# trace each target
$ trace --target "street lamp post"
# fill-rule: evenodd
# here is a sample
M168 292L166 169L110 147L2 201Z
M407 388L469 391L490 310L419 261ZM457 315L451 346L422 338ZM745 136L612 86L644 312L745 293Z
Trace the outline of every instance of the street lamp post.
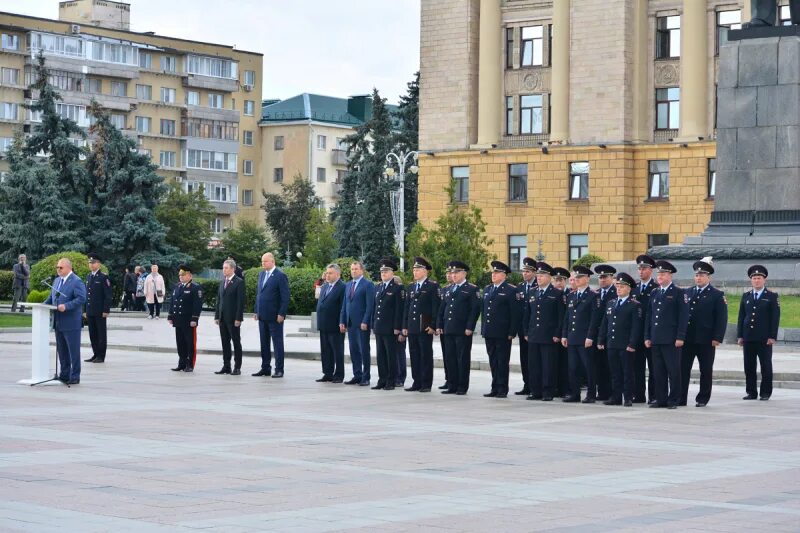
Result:
M390 152L386 157L387 166L385 170L386 176L391 179L396 179L399 183L399 188L391 192L390 202L395 233L395 238L400 254L400 269L404 270L405 237L404 232L404 194L406 166L413 157L413 163L408 169L412 174L416 174L420 171L416 163L418 158L418 151L409 151L398 154ZM395 172L393 160L399 168L399 172Z

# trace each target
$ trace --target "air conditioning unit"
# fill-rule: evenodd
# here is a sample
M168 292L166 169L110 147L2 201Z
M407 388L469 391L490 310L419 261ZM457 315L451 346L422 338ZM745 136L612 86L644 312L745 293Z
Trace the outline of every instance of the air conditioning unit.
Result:
M251 92L253 89L254 88L253 85L245 84L243 87L246 92Z
M74 34L79 34L81 33L81 29L80 25L76 24L72 24L71 27L71 33Z

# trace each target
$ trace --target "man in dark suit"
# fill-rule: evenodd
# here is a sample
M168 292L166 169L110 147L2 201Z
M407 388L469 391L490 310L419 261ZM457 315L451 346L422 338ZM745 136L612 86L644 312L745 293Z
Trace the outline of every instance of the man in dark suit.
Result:
M321 360L323 376L315 381L320 382L342 383L344 376L344 333L340 331L339 320L345 292L345 285L341 280L341 270L338 264L328 264L324 276L326 282L322 285L316 309L317 317L317 327L320 337Z
M635 347L640 340L642 332L642 314L641 304L630 296L632 289L636 284L633 278L626 273L618 273L616 277L616 288L617 298L609 302L605 311L598 333L598 345L603 347L608 356L612 379L612 388L611 397L602 403L606 405L623 405L623 398L625 407L632 407L633 391L633 366L635 355Z
M263 255L261 260L263 270L259 275L256 288L255 309L255 318L259 324L261 355L261 369L251 376L270 376L281 379L284 375L284 321L287 313L290 296L288 280L286 274L276 267L273 254L268 252ZM275 373L272 374L271 362L272 358L271 342L275 352Z
M646 347L642 336L636 350L634 365L634 394L633 403L655 403L654 372L651 349ZM640 278L631 296L641 303L643 311L643 320L642 329L644 329L644 321L649 308L650 295L658 286L653 276L653 270L655 266L655 260L648 255L642 254L636 257L638 273Z
M594 271L598 276L598 285L596 306L593 318L592 330L596 332L598 330L608 304L612 300L616 299L616 290L614 284L614 277L616 270L613 266L602 264L595 267ZM608 358L606 353L602 350L596 348L596 353L594 358L595 366L595 380L597 384L597 400L602 401L609 399L611 392L611 377Z
M82 310L86 300L86 287L82 280L73 273L71 260L62 257L57 264L57 275L50 294L44 303L56 306L56 311L54 315L54 328L56 335L56 344L60 364L59 381L71 385L80 383L81 364L80 353L80 340L82 325Z
M137 280L137 275L133 272L132 272L130 267L126 267L123 279L123 300L121 306L121 311L132 311L134 306Z
M696 397L696 407L705 407L711 396L713 366L716 347L723 342L727 326L728 310L724 293L710 285L710 277L714 272L711 257L707 257L693 264L695 287L687 290L690 299L686 341L681 353L682 383L682 393L679 405L686 406L693 362L697 357L700 374L700 389Z
M596 305L597 294L589 286L589 281L593 271L585 266L577 265L572 268L576 288L566 296L566 312L562 326L561 343L566 347L568 354L569 382L569 395L562 400L568 403L580 402L581 375L586 376L588 385L587 390L587 395L583 402L588 404L596 402L595 364L594 358L598 352L595 349L596 331L592 329Z
M179 282L173 290L168 321L175 329L176 337L176 346L179 358L178 366L171 370L176 371L183 371L189 373L193 372L196 363L197 349L197 327L202 309L203 293L201 286L193 281L192 268L188 265L180 265L179 270Z
M497 261L492 261L492 282L484 289L482 309L481 333L485 340L486 348L489 359L492 378L491 391L483 396L488 397L506 398L509 391L509 367L512 342L519 328L519 323L521 319L516 298L516 288L506 280L511 271L507 264Z
M344 299L340 314L340 332L347 331L350 355L353 371L353 377L344 384L351 385L370 386L370 371L371 362L370 337L375 293L374 286L370 281L364 278L364 268L362 263L357 261L351 264L351 280L346 284Z
M685 341L689 315L689 299L683 290L673 284L672 277L678 270L670 263L660 259L656 264L657 280L660 287L652 293L644 331L645 345L652 350L655 373L655 381L656 403L650 404L650 407L676 409L682 389L680 365L681 351Z
M25 303L29 289L30 267L27 263L27 259L25 254L20 254L18 258L18 263L12 266L13 274L12 288L13 294L11 312L15 312L18 302L20 302L20 312L25 312Z
M414 281L407 286L403 318L403 336L408 338L409 351L410 355L413 381L411 387L404 389L410 392L431 392L433 377L433 350L432 346L440 302L440 295L438 283L427 278L432 268L429 262L421 257L416 257L412 269Z
M551 285L553 269L548 263L538 262L536 275L538 287L530 298L523 317L529 349L529 375L530 395L525 399L534 400L552 401L555 391L557 353L561 338L565 307L563 300L563 293Z
M107 318L110 313L112 298L111 282L107 275L101 271L101 259L97 253L88 253L88 259L91 272L88 276L86 282L86 301L84 314L88 325L93 356L85 361L95 363L104 363L107 349Z
M467 274L469 270L469 266L460 261L450 261L448 265L453 283L447 303L440 307L438 318L438 329L445 335L446 353L449 368L448 389L442 391L442 394L451 394L464 395L468 392L471 358L472 338L480 311L481 304L479 287L466 281Z
M525 310L533 293L537 289L536 278L536 261L529 257L524 257L522 264L522 273L523 281L517 288L517 298L518 308L517 312L520 318L524 315ZM526 396L530 394L528 362L528 343L526 339L526 325L522 319L518 320L519 328L516 333L519 339L519 354L520 366L523 383L523 388L513 394Z
M780 307L778 294L768 290L765 286L768 270L763 265L753 265L747 270L753 289L742 295L737 324L737 343L743 347L746 384L746 394L743 400L754 400L758 397L757 378L757 360L760 364L762 380L760 390L760 399L766 401L771 397L773 384L772 352L777 336L780 319Z
M237 264L234 274L237 277L243 280L244 280L244 272L242 268L242 267ZM235 265L236 264L236 260L234 256L230 255L226 259L233 261Z
M372 324L376 339L378 371L378 383L372 389L394 390L396 381L397 359L397 344L402 328L402 316L404 305L404 286L394 281L394 273L398 265L391 259L382 259L380 263L380 270L381 282L375 285L374 312Z
M223 367L215 373L219 375L223 374L240 375L242 362L241 325L243 320L245 300L245 284L242 278L236 275L236 262L228 258L223 264L223 279L219 286L215 314L215 323L219 326L223 352ZM234 368L231 369L231 341L233 345Z

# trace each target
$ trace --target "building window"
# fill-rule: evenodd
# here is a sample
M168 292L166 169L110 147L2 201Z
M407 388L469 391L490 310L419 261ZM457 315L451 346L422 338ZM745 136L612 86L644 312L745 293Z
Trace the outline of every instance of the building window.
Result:
M175 128L176 124L176 120L162 119L160 121L160 135L175 136L176 132Z
M244 84L250 86L255 86L256 75L255 71L249 70L245 70L244 73Z
M520 97L520 134L539 134L543 133L543 117L542 113L543 105L543 95L524 95Z
M346 170L337 169L336 171L337 175L335 184L343 184L346 174Z
M251 116L253 116L255 107L254 101L246 100L244 102L244 115Z
M515 271L521 271L523 264L522 265L523 260L527 255L527 235L508 235L508 247L509 251L508 258L508 266Z
M656 129L661 130L678 129L680 120L680 89L676 87L674 88L668 88L656 89Z
M237 153L228 153L190 149L186 151L186 166L192 168L196 168L214 170L218 170L235 173L238 172Z
M521 66L541 66L543 63L543 26L521 27Z
M19 50L19 36L3 33L2 36L2 48L5 49L15 50Z
M317 182L325 182L326 180L326 169L319 166L316 170L316 178Z
M469 166L459 166L457 167L451 167L451 177L454 182L453 197L453 201L459 203L467 203L469 199Z
M206 76L224 78L238 80L238 63L227 59L194 55L188 55L186 58L186 71L191 74L196 74Z
M4 85L19 85L19 80L20 70L11 68L2 68L0 71L1 75L0 82Z
M243 163L243 174L246 175L253 175L253 161L251 160L244 160Z
M782 26L788 26L792 25L790 7L791 6L785 5L783 6L779 6L778 19L778 24Z
M513 96L506 96L506 135L513 135L513 106L514 100Z
M138 100L144 100L148 101L152 99L152 87L149 85L144 85L136 84L136 96Z
M283 150L284 148L284 137L282 136L275 136L274 141L274 150L276 151Z
M5 102L0 104L0 119L13 120L18 120L19 107L17 103L11 103Z
M526 162L522 164L509 164L509 201L514 202L527 202L527 178L528 166Z
M110 115L110 121L113 126L120 130L126 129L126 114L118 114L114 113Z
M252 146L253 144L253 132L251 131L244 131L243 134L243 144L247 146Z
M709 199L713 199L715 197L716 179L716 159L711 157L708 161L707 196Z
M169 167L176 168L176 152L172 151L160 151L160 158L159 162L160 166L165 167Z
M579 258L588 253L589 241L589 236L586 234L573 234L568 236L569 258L569 264L571 265L575 263Z
M588 199L589 195L589 170L590 166L588 162L574 162L570 164L570 199Z
M509 69L513 68L513 60L514 38L514 28L506 28L506 67Z
M222 232L222 222L221 218L216 218L211 222L210 226L213 233L217 234Z
M669 160L655 160L649 162L649 193L648 195L650 199L665 199L669 197Z
M187 94L186 98L187 102L188 105L192 105L199 106L200 104L200 93L197 91L188 91Z
M139 55L139 68L152 69L152 54L148 53L140 52Z
M224 100L222 94L212 93L208 93L208 107L212 108L221 109L223 108Z
M137 132L142 133L149 133L151 129L151 117L142 117L136 116L136 128Z
M245 189L242 192L242 205L248 206L252 206L253 204L253 190Z
M648 234L647 238L648 240L648 249L657 246L664 246L669 245L669 234Z
M283 168L275 168L273 174L273 181L276 183L282 183L283 181Z
M127 97L127 83L125 82L111 81L111 95L117 97Z
M162 71L171 72L176 72L176 58L172 56L162 56L160 59L160 67Z
M182 123L183 129L183 135L189 137L223 139L236 141L239 139L238 134L238 123L225 121L195 118L184 118Z
M97 78L87 78L85 85L87 93L94 94L102 94L102 80Z
M172 88L167 88L161 87L161 102L166 103L176 103L176 90Z
M720 46L728 42L728 32L731 30L737 30L742 28L741 19L741 10L717 11L716 55L719 55Z
M317 149L324 150L326 149L326 136L322 135L318 135L317 138Z
M673 16L657 17L656 36L656 51L655 55L656 59L680 58L680 15Z

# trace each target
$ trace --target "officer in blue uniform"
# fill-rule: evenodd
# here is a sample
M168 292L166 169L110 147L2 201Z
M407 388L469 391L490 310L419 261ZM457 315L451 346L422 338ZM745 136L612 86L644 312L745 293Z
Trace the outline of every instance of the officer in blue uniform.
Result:
M607 355L612 378L612 390L611 397L602 403L606 405L623 405L623 400L626 407L632 406L634 381L633 374L636 346L641 341L642 331L643 313L641 304L631 296L632 290L636 284L633 278L626 273L617 273L615 286L617 297L608 303L598 333L598 347L602 346Z
M608 303L616 298L616 290L614 285L616 270L613 266L602 264L594 268L595 273L598 274L598 283L599 287L597 291L598 295L594 316L594 322L592 326L592 331L597 331L604 316ZM594 359L595 363L595 378L597 385L597 400L602 401L609 399L611 392L611 377L607 354L598 348Z
M472 340L478 318L480 314L481 306L480 292L478 287L466 280L469 269L468 265L460 261L449 261L448 266L452 273L453 286L446 305L442 305L439 312L438 327L445 335L446 351L449 372L448 389L442 391L442 394L451 394L464 395L468 392L470 372Z
M373 316L373 329L376 339L378 371L378 383L371 389L375 390L380 389L391 390L395 389L397 365L396 357L397 351L396 344L401 333L404 303L404 286L394 281L394 273L397 269L397 264L391 259L381 259L379 267L381 282L377 283L375 289L375 302Z
M634 394L633 403L655 403L654 386L654 374L651 349L645 347L643 337L636 348L636 355L634 365ZM636 257L637 267L640 279L632 293L633 297L641 303L643 311L643 327L649 305L650 293L659 286L652 275L655 267L655 259L647 255L643 254ZM646 368L649 370L646 375Z
M570 395L569 376L568 350L560 341L557 348L556 379L556 396L563 398ZM567 298L572 289L566 285L571 275L570 271L562 267L554 267L552 281L554 287L562 291L564 304L566 305Z
M773 383L772 352L777 336L780 318L780 308L778 294L768 290L765 286L768 270L763 265L753 265L748 270L748 275L751 281L752 290L742 295L737 324L737 343L743 347L746 384L746 394L743 400L754 400L758 397L756 360L761 364L761 378L760 399L766 401L771 397Z
M84 314L87 321L93 355L85 362L98 363L104 363L107 349L107 317L109 316L112 299L111 283L109 277L101 271L101 260L99 255L95 253L88 253L89 266L91 271L86 280L86 303L84 309Z
M562 400L568 403L581 401L580 395L581 375L586 376L588 384L586 397L582 403L595 403L596 399L595 366L594 362L596 333L592 328L598 295L589 286L589 281L593 271L585 266L575 265L572 270L575 281L575 289L566 296L566 312L562 328L561 343L567 349L569 370L569 394Z
M537 287L536 278L536 261L529 257L525 257L522 262L522 272L523 282L517 287L516 296L518 304L518 313L521 318L523 316L530 299ZM528 360L528 343L525 337L527 324L522 320L518 321L519 327L517 333L519 340L519 352L520 366L523 382L523 388L513 394L526 396L530 394L530 390L528 381L529 377Z
M179 282L173 290L168 321L175 329L177 350L179 358L178 365L173 371L193 372L196 361L196 343L197 337L196 330L202 308L203 294L201 286L192 281L192 268L188 265L180 265L179 270Z
M403 336L408 339L413 381L411 386L404 390L411 392L430 392L433 378L433 337L435 333L440 301L439 288L438 283L427 278L432 268L428 261L421 257L416 257L412 269L413 281L407 285L403 317Z
M693 263L695 287L687 290L690 300L689 319L687 329L686 341L681 354L682 380L682 393L679 405L686 407L692 366L697 357L700 373L700 389L695 399L697 408L707 406L711 394L713 365L716 347L723 342L727 324L727 303L724 293L710 284L710 277L714 272L711 256Z
M492 274L492 283L486 286L483 293L481 333L484 338L492 376L492 382L491 391L483 396L488 397L506 398L509 391L509 366L512 341L519 328L520 315L516 298L516 287L508 282L507 277L512 270L505 263L498 261L491 261Z
M437 329L436 333L439 337L442 356L445 379L445 383L437 388L440 390L447 390L449 387L448 381L449 377L448 366L448 359L446 353L446 347L445 336L443 332L439 327L437 318ZM447 305L451 294L452 282L452 273L449 267L446 267L445 273L446 279L446 285L440 287L440 312L442 307Z
M555 384L557 365L556 359L561 338L565 307L563 300L563 293L551 285L553 268L545 262L538 262L536 275L538 287L530 298L523 317L526 328L526 335L529 347L529 378L530 394L526 399L535 400L552 401L555 391Z
M672 275L678 271L672 264L664 260L658 260L656 264L657 280L660 287L651 293L644 334L645 345L652 350L655 374L655 383L656 403L650 404L650 407L676 409L682 389L680 371L681 350L685 342L689 313L689 299L683 290L672 284Z

